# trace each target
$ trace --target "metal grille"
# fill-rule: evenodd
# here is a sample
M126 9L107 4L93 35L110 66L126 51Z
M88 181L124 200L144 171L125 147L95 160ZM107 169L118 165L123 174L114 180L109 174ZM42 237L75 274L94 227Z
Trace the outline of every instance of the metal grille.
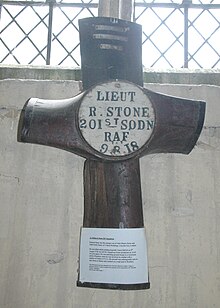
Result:
M2 0L0 4L0 63L8 64L57 65L79 67L80 61L78 19L98 15L98 0L50 0L18 1ZM135 2L134 15L134 21L142 25L143 29L143 65L147 68L179 68L183 67L196 68L220 68L220 0L201 0L195 1L187 0L179 1L169 0L155 1L139 0Z

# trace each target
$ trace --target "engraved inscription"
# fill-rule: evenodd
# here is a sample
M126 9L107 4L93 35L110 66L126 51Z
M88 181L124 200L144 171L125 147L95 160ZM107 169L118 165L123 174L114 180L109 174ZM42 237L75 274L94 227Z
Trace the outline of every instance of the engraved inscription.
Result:
M137 151L148 141L152 134L155 124L155 117L153 108L149 99L139 87L133 84L125 82L108 82L97 86L96 86L84 96L79 109L79 127L82 135L89 145L102 154L110 156L125 156Z
M124 33L122 32L127 32L131 29L128 27L121 27L117 26L101 25L95 25L95 30L100 31L111 31Z
M95 39L99 39L114 40L126 42L128 39L128 38L123 36L110 34L104 34L98 33L100 34L93 34L93 38Z
M119 51L123 51L123 47L119 45L107 44L101 44L99 45L100 49L115 50Z

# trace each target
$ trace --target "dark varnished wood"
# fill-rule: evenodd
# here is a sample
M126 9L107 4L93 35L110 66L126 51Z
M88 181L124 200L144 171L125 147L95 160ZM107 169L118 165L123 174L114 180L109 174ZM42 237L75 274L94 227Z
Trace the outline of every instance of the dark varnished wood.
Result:
M137 159L133 159L122 162L106 163L90 160L86 160L84 167L84 213L83 226L85 227L100 228L139 228L144 226L143 218L140 175L139 160Z
M86 282L82 283L79 281L77 281L77 286L81 287L92 288L108 289L117 290L136 290L149 289L150 287L150 283L131 284L118 284L96 283L92 283Z

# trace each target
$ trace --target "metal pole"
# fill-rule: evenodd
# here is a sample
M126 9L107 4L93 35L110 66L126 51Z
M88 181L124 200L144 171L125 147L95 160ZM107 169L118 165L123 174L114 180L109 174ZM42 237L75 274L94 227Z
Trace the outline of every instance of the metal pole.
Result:
M110 17L122 19L126 20L131 21L133 11L134 1L135 0L99 0L99 3L98 16L103 17Z
M192 1L190 0L183 0L184 10L184 68L188 68L188 30L189 26L188 23L188 12L190 4L192 4Z
M48 0L45 2L49 3L49 15L48 26L48 30L47 47L47 52L46 61L46 65L50 65L51 51L52 35L52 31L53 15L53 8L55 1L53 0Z

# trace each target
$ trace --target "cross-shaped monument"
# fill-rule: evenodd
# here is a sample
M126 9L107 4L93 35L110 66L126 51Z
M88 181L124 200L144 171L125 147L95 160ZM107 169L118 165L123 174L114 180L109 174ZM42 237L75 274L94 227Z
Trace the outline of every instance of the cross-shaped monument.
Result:
M79 23L81 48L83 92L70 99L58 100L47 100L32 98L27 101L21 113L18 130L18 141L46 145L66 150L86 158L84 169L84 215L81 233L78 286L118 289L145 289L150 287L148 272L145 233L142 206L140 173L139 162L140 157L154 153L179 153L188 154L193 148L200 134L204 122L205 104L206 103L159 94L143 88L141 41L142 33L141 26L124 19L109 17L101 17L81 19Z

